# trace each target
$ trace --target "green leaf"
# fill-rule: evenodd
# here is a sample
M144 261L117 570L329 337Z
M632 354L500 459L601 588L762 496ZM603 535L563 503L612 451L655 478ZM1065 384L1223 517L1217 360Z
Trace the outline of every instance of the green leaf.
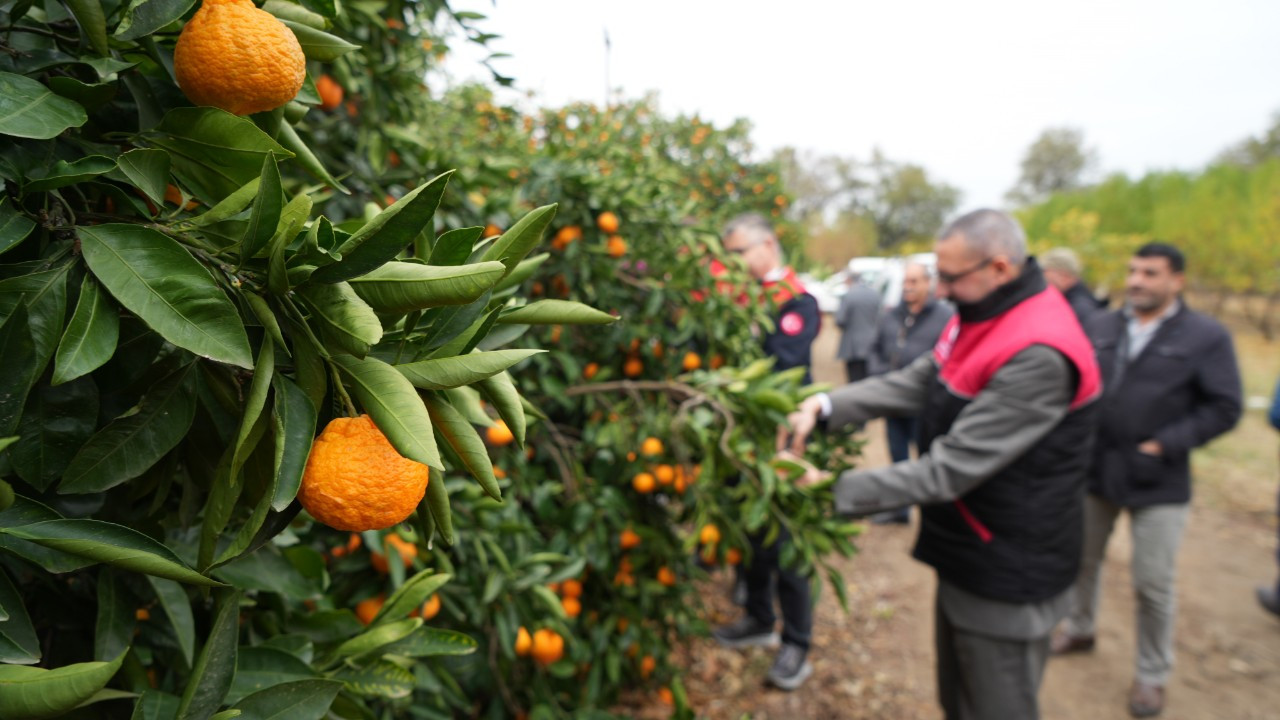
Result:
M465 468L478 482L487 495L497 501L501 501L501 491L496 480L486 446L472 425L443 398L429 394L423 397L434 428L458 457Z
M171 152L174 173L206 203L217 203L260 175L264 159L271 154L286 158L294 156L249 120L219 109L205 108L174 108L167 113L150 138L151 144ZM155 3L168 0L150 0Z
M281 20L289 20L322 30L329 24L324 16L306 9L300 5L286 0L266 0L261 8Z
M286 597L299 601L315 597L320 591L320 584L317 580L305 576L270 543L255 552L241 557L218 568L213 574L221 580L244 590L256 590L278 593Z
M260 177L259 190L242 243L240 254L242 262L256 256L267 244L275 234L280 221L284 200L279 170L274 155L268 153L263 161Z
M382 337L382 327L375 312L358 296L348 283L340 282L332 284L312 284L301 287L298 292L312 311L312 320L319 325L327 344L331 343L343 351L359 357L367 355L371 346L377 343Z
M301 230L310 214L313 202L310 196L303 193L294 196L282 210L278 227L268 243L267 252L269 257L268 278L268 287L275 295L284 295L289 291L291 283L286 268L285 252Z
M109 567L104 569L98 574L97 591L97 610L94 637L94 660L105 661L117 657L128 650L133 639L136 626L136 601L129 592L118 572Z
M273 380L275 388L274 399L274 414L276 445L275 471L278 479L272 505L273 510L281 511L293 501L297 493L314 438L317 421L317 411L309 398L297 385L283 376L277 375Z
M417 629L422 626L423 622L421 618L405 618L405 619L374 626L338 646L333 652L334 658L352 658L361 656L408 637Z
M56 385L68 382L91 372L110 360L116 349L119 333L119 312L89 273L82 280L78 302L56 350L52 383Z
M146 690L136 705L131 720L171 720L177 716L178 707L180 703L180 698L176 696L154 690Z
M0 436L10 436L17 426L29 392L35 380L36 360L36 351L25 305L19 304L0 327L0 366L6 370L0 373Z
M60 717L86 702L104 688L121 666L125 656L123 652L111 662L89 662L70 665L51 670L17 666L0 666L0 717L28 720Z
M292 20L281 19L282 23L293 31L299 42L308 60L325 62L333 60L361 47L323 31Z
M50 573L61 573L73 571L92 565L93 561L0 533L0 548L31 561ZM5 510L0 512L0 528L19 527L49 520L59 519L59 515L40 503L25 497L17 496L13 504ZM115 657L113 653L104 657Z
M98 155L89 155L70 162L60 160L50 166L28 176L29 181L23 188L27 193L43 192L79 183L109 172L116 168L116 162L106 157Z
M195 625L190 600L185 589L178 583L167 579L149 576L147 578L156 594L178 642L178 646L187 665L190 666L193 660L195 643Z
M6 194L0 197L0 255L16 246L29 235L36 226L36 222L20 212L14 207L14 203Z
M429 264L434 266L461 265L465 263L472 253L475 242L480 239L483 233L483 227L473 227L450 230L440 235L436 240L430 255Z
M99 0L67 0L68 7L83 31L95 53L101 56L106 56L109 52L104 11Z
M274 372L274 343L265 338L261 346L246 401L232 455L231 478L235 481L249 452L253 450L252 446L247 445L251 429L258 419L265 405L268 392Z
M247 697L237 703L235 709L240 710L242 720L320 720L325 717L333 701L343 687L343 683L330 680L311 679L286 683L265 689Z
M433 266L412 262L389 262L363 275L352 279L350 283L360 297L378 312L401 313L444 305L460 305L469 303L480 297L498 281L505 271L504 265L495 262L453 266Z
M422 401L409 381L391 366L371 356L360 360L346 356L334 356L332 360L350 379L361 405L399 453L403 456L442 472L443 466L434 438L430 418Z
M198 657L189 680L178 711L178 717L182 720L207 720L217 711L231 686L236 665L240 592L236 590L226 590L219 593L216 614L207 639Z
M542 350L502 350L486 352L475 352L465 355L427 360L394 366L416 387L425 390L441 390L473 384L493 376L530 357L546 351Z
M418 658L440 656L456 656L473 654L479 645L474 638L458 632L429 627L422 627L406 638L383 649L383 654L412 658Z
M20 302L26 305L32 338L35 350L35 363L30 368L30 379L34 381L41 374L55 350L65 322L66 291L67 279L73 264L67 263L50 269L0 280L0 315L10 313Z
M440 535L445 544L451 547L454 543L454 533L446 484L442 473L435 473L427 487L424 503L420 504L418 512L429 512Z
M72 459L64 474L58 493L65 494L100 492L139 476L157 462L184 438L194 419L197 400L193 386L195 363L190 363L177 370L156 384L141 400L136 411L117 418L93 435Z
M138 148L124 153L118 160L118 168L123 175L158 206L164 203L170 168L170 154L160 150ZM78 0L82 2L97 2L97 0Z
M20 430L21 441L10 451L10 458L17 473L32 486L43 492L62 474L73 456L93 433L98 421L99 397L96 385L88 377L77 381L59 386L38 385L30 395L23 415Z
M275 342L278 348L288 355L289 349L278 320L267 301L261 296L252 292L245 292L240 296L249 305L255 316L262 325L269 338Z
M553 204L538 208L528 213L502 235L485 253L482 259L486 261L502 261L510 273L541 240L557 211L557 205Z
M234 706L243 698L271 687L295 681L313 679L318 675L307 663L289 653L279 649L259 646L241 648L238 654L235 673L232 685L225 699L226 703Z
M0 662L28 665L41 661L40 643L19 592L13 585L5 572L0 569L0 606L7 616L0 623Z
M49 547L127 570L198 585L215 586L219 583L196 572L183 563L169 548L139 532L123 526L100 521L83 519L59 519L0 529L4 533Z
M476 386L495 408L511 430L519 447L524 447L526 428L526 420L519 393L510 374L504 371L484 380L477 382Z
M23 76L0 71L0 134L33 139L50 139L56 137L68 128L79 127L87 121L87 113L79 104L55 94L39 82Z
M182 18L194 4L195 0L132 0L124 11L121 20L114 33L116 39L124 41L132 41L154 33Z
M545 262L551 257L548 252L523 260L494 288L496 292L518 285L526 280Z
M573 325L578 324L610 324L616 322L619 318L577 302L549 299L545 299L520 307L504 311L497 321L502 324L550 325L557 324Z
M99 110L114 99L121 88L120 84L114 82L88 83L75 78L64 76L56 76L48 78L48 87L58 95L76 102L91 112Z
M369 626L374 627L406 617L414 610L420 608L431 595L447 584L452 576L442 573L434 573L430 570L423 570L409 579L388 598Z
M334 678L344 682L348 691L360 695L390 699L410 697L416 684L412 673L396 664L382 659L362 667L344 667L335 674Z
M287 123L281 125L281 129L277 138L282 146L294 154L296 160L304 170L330 187L349 196L350 191L331 175L307 144L301 138L293 127Z
M198 216L181 220L177 226L205 227L218 224L239 214L245 210L257 195L260 178L255 177L231 194L224 198L208 211Z
M343 258L337 263L319 268L312 276L312 280L319 283L335 283L365 274L393 259L425 228L430 229L432 218L452 174L451 170L412 191L381 212L352 235L337 251Z
M84 257L94 274L118 301L171 343L201 356L248 369L252 367L252 356L243 324L235 308L205 267L175 241L155 230L127 224L105 224L78 228Z

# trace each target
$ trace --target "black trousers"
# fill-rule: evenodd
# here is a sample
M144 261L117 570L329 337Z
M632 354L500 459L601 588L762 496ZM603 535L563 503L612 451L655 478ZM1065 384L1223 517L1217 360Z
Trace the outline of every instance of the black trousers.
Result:
M868 377L868 364L866 360L846 360L846 369L848 382L852 383L860 381Z
M784 528L772 545L764 546L764 532L751 536L752 558L744 573L747 589L746 612L756 620L771 626L778 620L774 608L775 590L783 621L782 641L808 651L810 644L812 629L812 612L810 586L807 577L780 566L780 552L784 543L790 541L790 533Z

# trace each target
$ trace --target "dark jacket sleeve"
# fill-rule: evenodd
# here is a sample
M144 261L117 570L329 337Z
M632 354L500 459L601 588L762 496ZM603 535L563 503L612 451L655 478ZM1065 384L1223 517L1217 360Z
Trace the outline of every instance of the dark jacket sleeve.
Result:
M1272 405L1269 414L1269 420L1272 426L1280 431L1280 383L1278 383Z
M807 293L795 297L783 304L778 315L778 326L767 338L764 344L766 354L777 358L774 370L784 370L799 366L809 367L811 358L811 346L819 332L821 320L816 299ZM798 314L803 324L797 334L788 334L782 327L787 315L793 313Z
M1155 435L1167 455L1185 454L1231 429L1238 421L1242 412L1242 384L1231 337L1224 327L1214 325L1215 337L1198 358L1193 380L1197 401L1195 408L1191 413L1160 429Z
M897 321L896 314L891 312L885 314L877 325L875 338L868 354L868 374L873 376L884 374L890 370L889 361L889 349L886 345L887 339L891 332L889 327Z

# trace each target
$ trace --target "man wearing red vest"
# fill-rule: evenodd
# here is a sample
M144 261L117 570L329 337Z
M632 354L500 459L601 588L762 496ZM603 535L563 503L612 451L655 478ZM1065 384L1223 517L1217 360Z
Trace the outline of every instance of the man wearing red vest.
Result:
M780 430L780 450L789 434L795 454L821 418L833 430L887 415L918 415L920 458L877 469L847 471L835 480L836 511L859 516L920 503L922 521L913 556L935 568L938 578L935 612L938 694L947 720L1034 720L1039 717L1037 694L1048 655L1051 629L1066 614L1082 553L1083 499L1101 380L1092 347L1063 296L1048 286L1034 259L1027 257L1025 236L1014 218L995 210L977 210L952 222L936 241L938 293L958 307L934 350L903 369L807 399ZM799 482L816 482L824 475L813 468Z

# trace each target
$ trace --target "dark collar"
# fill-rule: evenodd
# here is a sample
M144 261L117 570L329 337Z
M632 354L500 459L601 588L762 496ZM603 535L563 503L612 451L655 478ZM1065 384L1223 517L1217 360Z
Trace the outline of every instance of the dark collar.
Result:
M957 303L958 311L961 321L968 323L981 322L992 319L1008 311L1020 303L1045 290L1047 285L1039 266L1033 257L1029 257L1019 277L993 291L986 297L975 303Z

